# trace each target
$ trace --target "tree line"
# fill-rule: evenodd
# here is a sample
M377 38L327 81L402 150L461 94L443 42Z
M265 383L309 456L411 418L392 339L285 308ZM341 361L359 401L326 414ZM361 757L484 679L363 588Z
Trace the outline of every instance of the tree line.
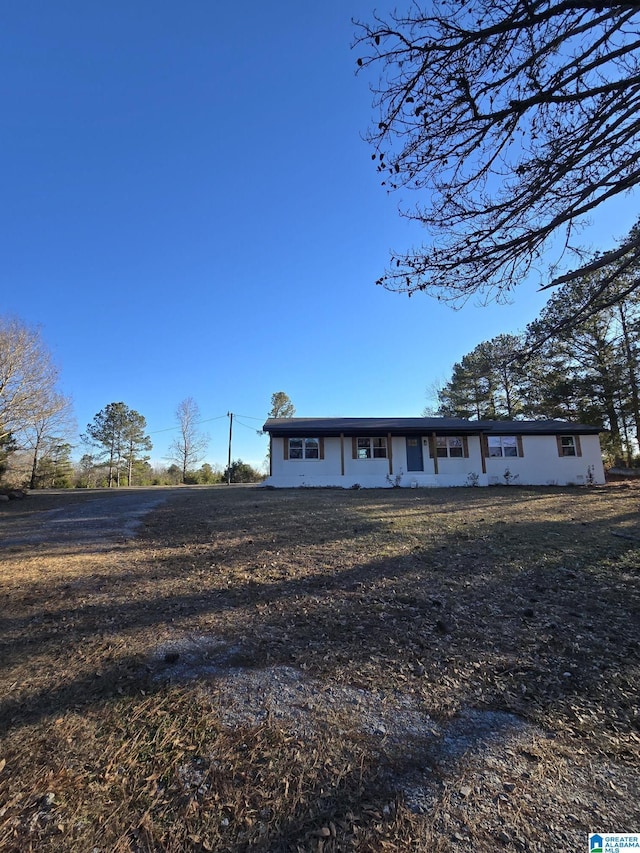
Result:
M210 439L199 427L201 419L197 403L190 397L180 402L176 408L177 434L169 445L169 466L151 466L149 454L153 447L144 416L121 401L110 403L97 413L79 438L88 449L75 464L72 458L77 430L71 399L59 390L59 372L37 328L33 328L16 318L0 317L0 483L31 488L104 487L192 484L213 484L219 482L255 482L263 479L263 474L241 459L231 460L225 469L203 462Z
M451 377L437 391L436 414L476 419L549 418L570 420L607 428L608 432L603 438L603 447L610 462L632 465L640 443L640 391L639 384L640 292L628 283L637 276L637 268L620 269L611 264L587 269L582 276L567 282L556 290L539 315L521 334L503 334L479 344L453 366Z

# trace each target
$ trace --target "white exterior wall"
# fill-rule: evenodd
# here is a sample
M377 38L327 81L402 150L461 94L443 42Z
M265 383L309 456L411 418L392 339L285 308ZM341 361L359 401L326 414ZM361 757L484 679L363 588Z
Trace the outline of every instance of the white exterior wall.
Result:
M344 436L344 460L345 478L348 488L357 483L363 487L382 487L391 485L387 479L390 469L390 458L372 459L352 459L352 436ZM389 453L389 447L386 452Z
M490 457L485 460L489 484L505 484L504 473L507 467L512 475L519 475L513 482L520 485L585 485L588 481L588 470L591 466L594 483L604 484L605 478L598 435L580 435L581 456L569 457L559 456L556 436L531 436L523 435L522 439L523 445L523 457L515 458Z
M435 473L435 460L429 456L430 449L428 436L422 436L420 440L422 445L424 472L408 471L405 437L393 437L393 464L394 474L392 478L395 484L396 475L401 475L400 485L410 487L442 487L470 485L469 478L470 473L477 473L479 478L478 485L488 485L488 480L482 473L480 453L480 437L468 436L469 457L453 458L438 457L438 474Z
M264 484L282 487L321 486L342 485L340 474L341 469L340 460L340 439L331 437L324 439L324 459L284 459L285 438L276 437L272 438L271 456L272 475L266 480Z
M468 436L469 457L459 458L438 458L438 475L435 474L434 460L429 457L428 436L422 438L424 472L407 471L406 441L403 436L392 437L392 459L352 459L352 437L344 437L344 476L341 472L341 441L339 437L324 438L324 459L284 460L284 443L287 439L277 437L272 439L272 473L264 485L279 487L353 487L372 488L389 487L397 483L402 487L435 487L468 486L477 474L478 486L505 484L504 472L508 468L516 485L585 485L588 481L588 469L592 468L593 482L601 485L605 480L598 435L580 435L581 457L559 457L556 436L523 436L523 457L490 457L485 460L486 474L482 472L480 436ZM394 471L390 475L390 460Z
M470 474L478 475L478 485L487 485L488 481L483 475L482 471L480 437L476 436L468 436L467 440L469 457L438 457L437 461L438 467L438 479L442 481L442 485L450 485L461 486L470 485Z

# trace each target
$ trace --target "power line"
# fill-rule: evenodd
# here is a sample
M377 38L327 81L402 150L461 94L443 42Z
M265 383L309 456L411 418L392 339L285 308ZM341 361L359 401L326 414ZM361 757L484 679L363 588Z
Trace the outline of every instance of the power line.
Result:
M238 416L234 414L234 422L241 425L255 433L259 435L263 435L262 429L261 431L252 426L246 424L238 420ZM258 418L253 420L259 420ZM246 417L245 415L241 417Z
M227 417L227 414L223 414L223 415L198 421L197 424L205 423L213 421L222 419Z
M227 417L227 414L223 414L223 415L211 418L205 419L195 422L197 425L205 423L211 422L222 419ZM151 435L175 430L180 429L179 423L178 425L168 428L157 430L150 431L149 434Z

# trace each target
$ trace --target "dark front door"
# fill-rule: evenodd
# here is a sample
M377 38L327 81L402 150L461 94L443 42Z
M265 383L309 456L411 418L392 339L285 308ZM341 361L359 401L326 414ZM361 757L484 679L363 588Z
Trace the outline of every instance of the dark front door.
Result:
M423 454L421 438L406 437L407 466L407 471L423 471Z

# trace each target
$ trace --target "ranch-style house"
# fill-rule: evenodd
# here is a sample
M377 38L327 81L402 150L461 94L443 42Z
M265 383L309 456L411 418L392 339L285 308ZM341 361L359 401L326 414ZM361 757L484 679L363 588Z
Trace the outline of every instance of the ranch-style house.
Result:
M600 428L556 420L514 421L469 420L456 418L274 418L266 421L262 429L270 435L270 475L264 485L276 487L390 487L486 486L504 484L533 485L580 485L605 483L599 438Z

